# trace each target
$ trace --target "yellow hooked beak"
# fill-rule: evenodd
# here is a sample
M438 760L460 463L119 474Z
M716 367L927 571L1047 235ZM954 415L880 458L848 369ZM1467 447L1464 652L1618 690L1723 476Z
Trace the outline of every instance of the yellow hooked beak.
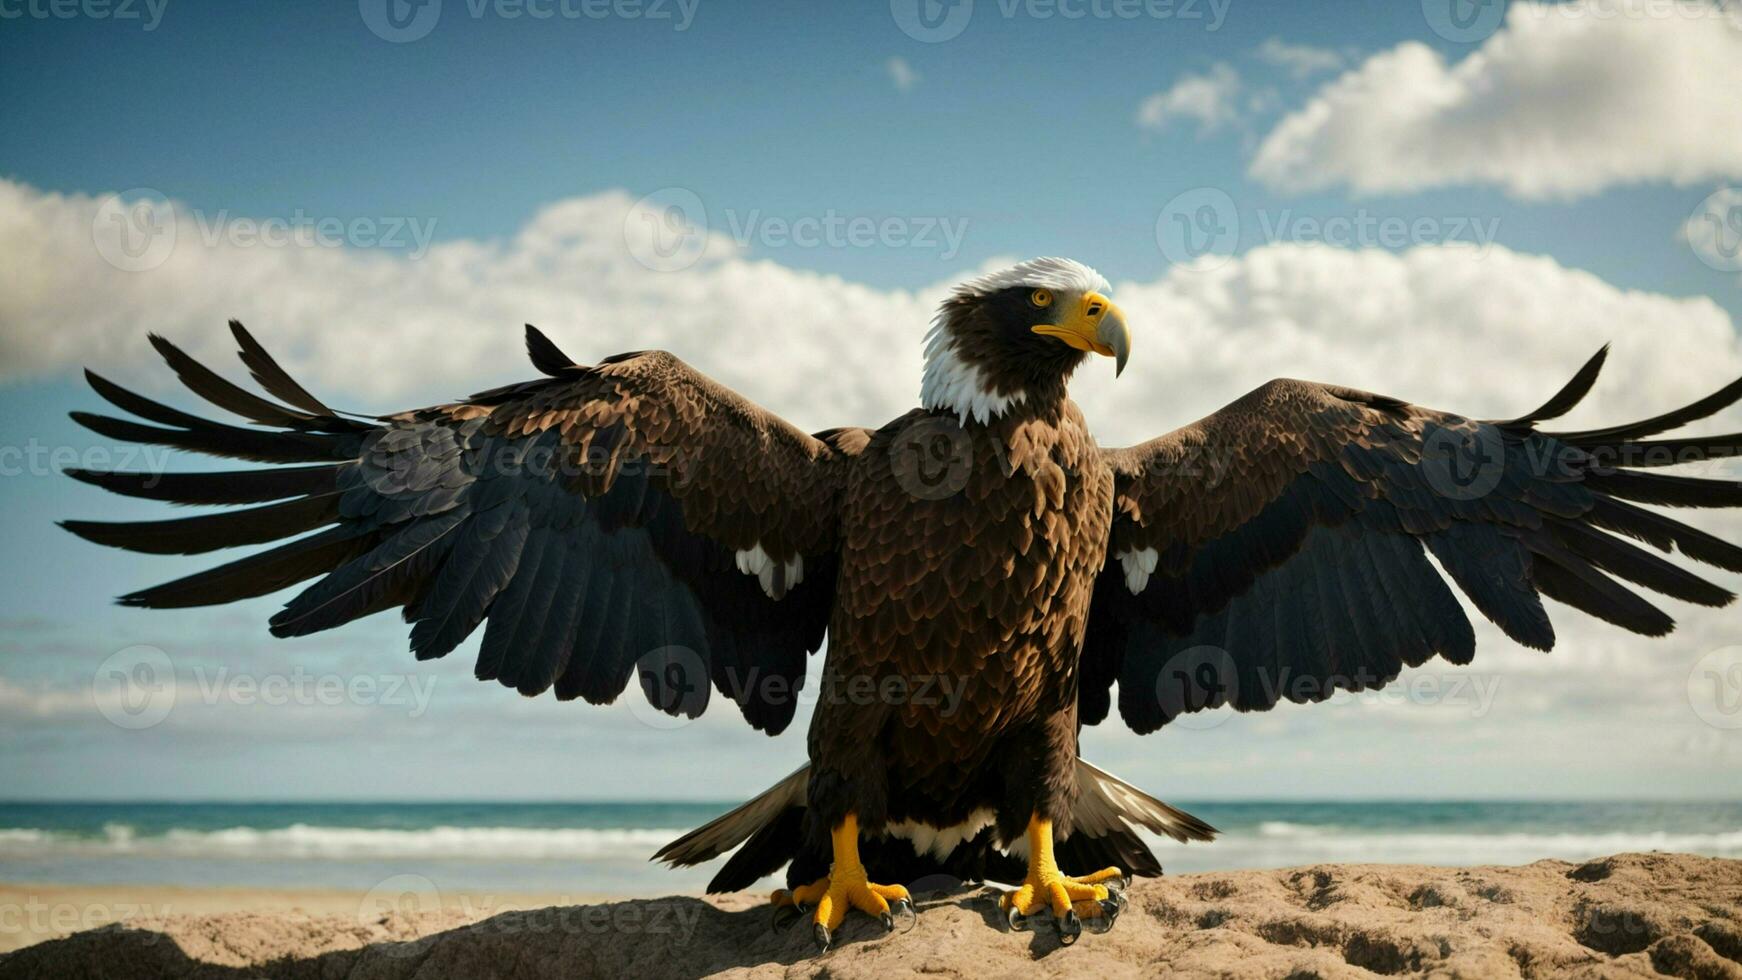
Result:
M1083 294L1075 308L1062 311L1059 322L1038 324L1031 327L1033 333L1058 339L1078 350L1115 358L1116 376L1122 372L1128 360L1130 349L1130 336L1122 311L1106 297L1096 291Z

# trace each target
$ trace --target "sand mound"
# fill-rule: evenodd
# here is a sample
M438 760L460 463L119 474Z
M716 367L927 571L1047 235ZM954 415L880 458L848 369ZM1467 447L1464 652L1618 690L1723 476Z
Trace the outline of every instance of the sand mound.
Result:
M391 914L378 919L259 912L137 920L48 942L0 957L0 977L236 979L247 978L507 978L781 976L824 972L834 977L1033 975L1064 973L1100 978L1157 975L1294 978L1424 974L1447 977L1669 976L1687 978L1742 978L1742 862L1671 854L1627 854L1576 865L1549 860L1523 867L1445 868L1391 865L1323 865L1296 869L1202 874L1139 882L1130 892L1131 904L1113 931L1061 949L1050 927L1019 935L1003 931L991 890L920 895L921 914L911 933L890 935L864 918L850 919L832 951L816 957L804 928L771 932L767 912L751 895L715 899L674 898L469 916L458 912Z

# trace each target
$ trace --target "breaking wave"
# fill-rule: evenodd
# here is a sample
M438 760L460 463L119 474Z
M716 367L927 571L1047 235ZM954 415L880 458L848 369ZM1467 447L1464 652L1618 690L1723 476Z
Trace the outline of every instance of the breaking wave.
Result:
M1636 831L1599 832L1477 832L1450 830L1384 831L1341 826L1265 821L1253 828L1227 833L1208 847L1160 842L1154 846L1164 865L1173 872L1241 868L1257 868L1333 862L1429 864L1444 865L1523 864L1542 859L1581 861L1623 852L1673 851L1720 857L1742 857L1742 830L1699 832Z
M97 835L29 828L0 829L0 858L67 856L100 857L174 857L325 860L400 859L508 860L645 858L659 847L686 832L682 829L632 828L553 828L440 826L420 829L387 829L297 824L272 830L241 826L214 830L170 829L160 834L140 835L131 825L110 823Z

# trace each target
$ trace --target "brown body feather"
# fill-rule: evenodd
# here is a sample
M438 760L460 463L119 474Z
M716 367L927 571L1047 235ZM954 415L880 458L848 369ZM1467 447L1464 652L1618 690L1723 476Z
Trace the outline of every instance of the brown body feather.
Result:
M830 650L809 742L814 769L812 808L828 819L856 810L862 827L876 831L884 822L923 821L942 828L966 822L976 810L993 810L1008 840L1019 835L1031 812L1042 810L1068 829L1076 747L1076 662L1111 519L1113 480L1075 406L1062 398L982 425L915 411L878 431L850 467L840 518L842 545ZM916 493L920 448L908 438L916 427L935 428L956 451L961 488L946 495ZM854 684L880 693L871 699L852 697Z

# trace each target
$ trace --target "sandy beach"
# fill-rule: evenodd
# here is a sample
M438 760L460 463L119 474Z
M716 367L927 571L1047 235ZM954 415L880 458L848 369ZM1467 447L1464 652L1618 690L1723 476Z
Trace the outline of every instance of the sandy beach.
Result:
M892 935L867 919L850 919L832 950L818 957L804 929L773 930L757 895L547 904L535 897L444 896L441 908L421 908L418 896L289 891L6 887L0 894L8 911L30 898L58 909L103 910L123 921L53 939L59 928L7 936L11 944L35 943L0 956L0 977L269 978L540 978L604 976L777 977L824 971L835 977L1073 974L1094 976L1347 977L1385 975L1460 977L1658 976L1742 978L1742 861L1655 853L1627 854L1581 863L1542 861L1522 867L1445 868L1410 865L1331 864L1290 869L1182 875L1138 882L1114 931L1063 948L1045 924L1025 934L1003 930L990 887L920 894L920 916L911 931Z
M179 922L234 913L247 913L293 920L368 920L390 906L402 909L415 904L434 914L439 909L473 920L510 909L531 909L605 899L596 895L453 893L433 898L413 891L390 894L337 889L280 889L233 887L188 887L141 885L66 885L0 882L0 954L49 940L115 924L132 925L139 922Z

